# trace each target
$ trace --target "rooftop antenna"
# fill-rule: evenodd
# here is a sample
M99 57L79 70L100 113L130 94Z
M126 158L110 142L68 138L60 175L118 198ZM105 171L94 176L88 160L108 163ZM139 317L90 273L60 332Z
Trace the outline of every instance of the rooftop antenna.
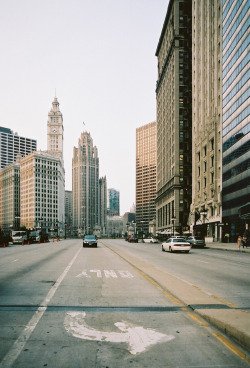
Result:
M56 87L55 89L55 98L56 96Z

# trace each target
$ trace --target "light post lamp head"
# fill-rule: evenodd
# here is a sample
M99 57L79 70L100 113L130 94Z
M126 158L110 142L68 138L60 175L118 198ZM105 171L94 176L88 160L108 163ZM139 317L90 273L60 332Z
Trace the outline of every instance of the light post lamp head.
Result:
M207 215L208 210L204 208L200 213L203 217L203 220L205 223L205 219Z

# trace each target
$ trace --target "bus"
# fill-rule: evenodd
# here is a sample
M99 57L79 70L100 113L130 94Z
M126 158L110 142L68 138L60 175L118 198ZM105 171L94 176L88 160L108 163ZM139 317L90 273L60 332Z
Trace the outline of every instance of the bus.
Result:
M27 242L28 240L27 232L25 231L12 231L12 243L15 244L21 244Z

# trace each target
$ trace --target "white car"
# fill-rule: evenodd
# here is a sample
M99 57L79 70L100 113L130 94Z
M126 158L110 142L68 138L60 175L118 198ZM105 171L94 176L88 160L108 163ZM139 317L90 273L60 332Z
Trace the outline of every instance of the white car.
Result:
M162 243L162 251L166 251L173 252L179 251L189 253L189 252L191 248L191 244L184 239L182 238L169 238L167 241Z
M158 243L158 240L152 237L148 238L144 238L143 241L145 243Z

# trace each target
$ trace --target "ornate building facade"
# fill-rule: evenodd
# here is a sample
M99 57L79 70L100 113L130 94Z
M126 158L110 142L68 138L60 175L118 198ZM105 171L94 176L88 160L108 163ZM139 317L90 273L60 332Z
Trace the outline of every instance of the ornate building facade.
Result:
M190 1L184 0L170 0L166 16L156 52L158 60L158 77L156 89L157 109L157 176L156 199L156 226L158 231L170 231L174 226L177 232L182 232L187 228L191 201L192 173L192 85L192 66L191 62L192 38L192 19Z
M98 199L99 197L99 160L97 147L93 145L93 141L89 132L83 132L78 142L78 147L74 147L73 151L72 168L72 199L73 221L73 225L75 230L78 235L89 234L94 234L95 226L98 225L99 217L98 213L99 207Z
M221 236L222 204L222 153L221 149L222 143L222 118L221 73L222 13L221 0L205 1L207 0L192 1L193 22L192 29L193 34L192 51L192 133L193 145L192 168L192 202L190 214L190 220L191 230L198 235L206 237L208 241L219 240Z

